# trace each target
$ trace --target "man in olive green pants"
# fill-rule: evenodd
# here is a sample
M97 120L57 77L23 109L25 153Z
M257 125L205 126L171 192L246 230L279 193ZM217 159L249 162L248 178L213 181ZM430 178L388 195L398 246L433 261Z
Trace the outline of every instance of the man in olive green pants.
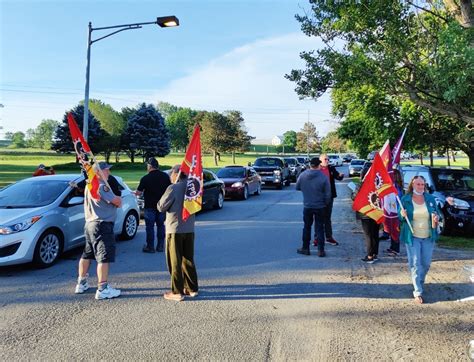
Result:
M194 214L190 215L186 221L183 221L182 215L184 196L186 188L187 176L179 171L180 166L177 165L172 168L171 177L172 184L168 187L157 205L158 212L166 212L166 220L165 224L166 234L166 253L168 269L171 276L171 292L164 293L164 298L168 300L181 301L184 299L184 294L195 298L198 294L198 279L194 261L194 230L195 218Z

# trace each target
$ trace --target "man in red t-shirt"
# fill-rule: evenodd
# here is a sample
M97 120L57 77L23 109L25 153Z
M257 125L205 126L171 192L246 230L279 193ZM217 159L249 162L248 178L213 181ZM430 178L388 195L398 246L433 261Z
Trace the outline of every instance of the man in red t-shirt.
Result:
M326 242L332 245L336 245L340 244L333 238L332 232L332 228L331 217L333 205L333 201L337 196L335 184L335 180L343 180L344 174L338 172L335 167L329 164L329 159L327 154L321 154L320 158L321 162L320 169L328 178L330 183L332 197L326 211L326 218L324 223L324 227ZM314 241L314 246L317 246L318 242L316 235Z

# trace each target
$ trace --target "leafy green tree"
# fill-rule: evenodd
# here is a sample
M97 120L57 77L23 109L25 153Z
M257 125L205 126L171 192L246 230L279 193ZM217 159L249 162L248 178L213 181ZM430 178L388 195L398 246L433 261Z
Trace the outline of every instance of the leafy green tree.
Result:
M25 133L21 132L14 132L11 139L12 143L7 147L10 148L22 148L26 147L25 137Z
M203 111L196 114L195 121L199 123L201 127L201 144L203 152L212 152L215 165L218 166L218 154L228 149L230 142L230 138L228 134L227 121L226 117L222 114L218 112L209 112Z
M29 129L26 136L29 147L39 148L42 149L47 150L51 149L55 132L60 123L58 121L50 119L45 119L34 129Z
M320 152L321 149L319 141L318 134L316 128L314 124L310 122L306 122L301 130L297 134L297 138L296 151L300 152L304 152L308 154L315 152Z
M169 133L165 125L163 118L153 105L147 105L143 103L129 120L124 135L124 143L129 145L129 152L133 155L132 162L134 162L134 155L142 156L144 160L148 157L153 156L163 157L170 153L170 142Z
M170 133L170 137L171 145L174 149L181 150L185 150L189 142L189 135L192 131L194 124L194 118L197 114L197 112L189 108L181 108L174 112L168 115L165 122L166 126Z
M286 131L283 135L284 138L283 143L285 147L285 151L288 152L294 152L296 148L297 140L297 132L292 130L288 130L290 131Z
M228 143L224 150L224 151L233 153L232 154L233 163L235 164L235 152L243 152L249 149L250 147L252 136L249 136L244 123L244 119L241 112L234 110L224 112L224 116L226 117L227 125L227 130L226 135L228 139Z
M177 112L182 108L171 104L167 102L165 102L159 101L156 108L157 108L158 112L167 120L169 116Z
M69 112L71 112L80 130L83 128L83 120L84 108L83 104L76 105L76 107L69 111L65 112L63 119L55 131L54 138L51 149L61 153L68 153L75 152L74 149L68 123L67 116ZM102 141L106 133L100 126L100 125L93 115L89 110L88 127L88 138L87 142L95 156L104 151L104 147L106 146Z
M125 130L126 123L121 113L116 111L108 104L106 104L99 100L93 99L89 101L89 108L91 112L95 117L99 123L101 127L106 133L102 141L104 144L104 155L107 162L109 162L112 152L115 152L116 156L121 149L121 136Z
M5 132L5 136L4 136L6 140L12 140L13 138L13 134L15 133L11 132Z
M318 98L329 89L372 87L387 95L404 101L408 99L433 115L463 121L469 128L463 135L470 134L474 126L474 45L473 25L474 15L471 0L456 1L452 0L419 2L398 0L380 1L341 1L309 0L312 8L305 16L297 16L304 34L321 38L326 46L317 51L304 52L300 55L306 63L306 69L292 71L286 77L296 83L296 91L301 98ZM474 154L474 150L468 149L468 155ZM474 168L474 156L469 160Z
M339 137L337 131L332 131L334 132L330 132L321 140L321 144L322 152L328 153L330 152L339 153L346 152L347 148L344 140Z

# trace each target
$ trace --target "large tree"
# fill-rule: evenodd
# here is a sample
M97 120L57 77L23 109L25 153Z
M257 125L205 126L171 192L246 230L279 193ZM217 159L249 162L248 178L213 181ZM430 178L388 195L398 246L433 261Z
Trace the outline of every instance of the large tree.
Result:
M163 118L153 105L146 105L144 102L137 110L129 120L125 131L124 138L125 142L128 142L130 151L135 155L140 155L145 159L151 156L165 157L170 151L170 144L169 133L165 125ZM134 162L134 157L131 161Z
M250 147L251 141L254 137L249 136L247 130L245 126L244 119L241 112L236 110L225 111L224 114L226 121L227 135L228 141L226 149L224 151L233 153L232 154L233 163L235 164L235 153L247 151Z
M309 153L318 152L321 150L319 140L318 133L314 124L310 122L306 122L300 132L297 132L297 138L296 151L301 152Z
M89 105L89 109L99 123L101 127L106 133L102 141L107 145L103 147L106 161L109 162L110 156L114 151L116 155L121 149L121 136L126 128L126 123L120 112L114 110L110 104L106 104L99 100L91 99ZM118 161L117 156L115 161Z
M297 140L297 132L292 130L288 130L290 131L286 131L283 135L283 144L285 147L286 152L294 152L296 148Z
M28 134L27 139L28 143L31 147L44 149L47 150L51 149L51 146L53 142L53 137L57 128L60 124L58 121L50 119L45 119L34 129L28 130Z
M398 0L376 1L343 1L309 0L312 9L304 16L297 15L305 34L321 38L326 46L316 51L304 52L300 55L306 63L306 69L293 71L286 77L297 83L296 92L303 98L318 98L329 89L371 86L391 96L410 100L417 105L435 115L462 120L471 130L474 125L474 44L472 5L471 0L423 1L414 2Z
M174 149L181 150L185 150L189 142L189 135L193 128L194 124L194 118L197 114L197 112L189 108L181 108L168 115L165 121L166 126L170 133L170 137L171 145Z
M228 134L227 121L226 117L217 111L211 112L202 111L197 114L194 120L199 123L201 127L201 141L203 152L212 152L215 165L218 166L218 155L222 152L226 151L229 147L231 140Z

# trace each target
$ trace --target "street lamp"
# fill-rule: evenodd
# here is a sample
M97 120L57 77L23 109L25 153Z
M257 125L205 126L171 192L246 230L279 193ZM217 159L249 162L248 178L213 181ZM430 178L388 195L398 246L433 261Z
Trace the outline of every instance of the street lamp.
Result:
M148 22L128 24L103 27L93 28L91 22L89 22L88 29L87 63L86 68L86 75L84 107L83 126L83 136L86 141L88 138L88 128L89 98L90 61L91 46L92 44L122 31L142 28L143 25L155 24L163 28L166 27L172 27L179 26L179 19L173 15L174 16L157 17L156 21L152 22ZM92 39L92 31L97 30L107 30L109 29L118 29L106 35L93 40Z

